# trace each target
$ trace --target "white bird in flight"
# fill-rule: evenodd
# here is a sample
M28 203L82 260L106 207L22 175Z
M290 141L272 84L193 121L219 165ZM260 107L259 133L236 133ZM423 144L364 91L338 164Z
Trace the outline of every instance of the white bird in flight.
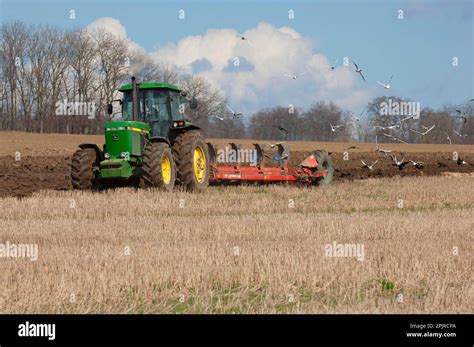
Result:
M449 144L452 144L452 141L449 135L447 134L449 133L445 133L446 135L446 139L448 140Z
M214 117L220 120L221 121L222 121L228 117L222 117L215 115L214 116Z
M418 162L411 160L409 161L412 163L414 167L418 169L422 169L424 165L424 163L422 162Z
M390 152L391 154L392 150L387 150L379 148L377 139L377 135L375 138L375 142L376 146L375 151L378 152L384 153L386 157Z
M365 112L365 110L364 110L360 113L359 117L356 117L352 111L349 111L350 114L352 118L356 120L358 122L360 121L362 116Z
M372 171L373 171L373 168L378 161L379 160L377 160L370 165L370 166L367 164L362 160L361 161L363 165L363 168L366 168Z
M409 163L408 161L404 161L405 157L404 157L400 160L398 160L396 156L394 156L390 155L394 162L393 166L397 166L401 171L405 166L405 165Z
M415 117L415 115L410 115L412 116L409 116L400 120L400 122L403 122L407 120L414 119Z
M304 72L296 75L287 74L284 74L284 76L290 77L294 80L295 80L300 76L304 75L306 73Z
M336 132L339 128L344 127L344 125L337 125L333 126L330 122L331 130L332 132Z
M402 126L398 125L393 125L391 126L375 126L375 128L379 128L383 130L387 130L398 129Z
M394 135L384 133L383 135L392 139L398 142L400 142L406 144L408 143L400 139L393 136Z
M356 68L355 72L359 74L360 74L360 75L364 81L365 82L366 82L365 78L362 73L363 70L353 61L351 60L355 67Z
M233 110L230 106L226 104L226 106L232 114L232 115L235 119L236 117L243 116L243 113L237 112L237 113L233 111Z
M242 35L238 34L235 35L235 36L240 38L241 40L246 41L252 46L252 43L249 39Z
M453 131L457 136L462 137L467 137L467 134L462 134L457 131L453 129Z
M427 130L424 132L420 132L416 130L410 129L409 130L413 132L417 133L423 136L427 135L433 128L434 130L435 124L434 124L429 128L428 128L424 126L422 126L422 127Z
M390 84L393 77L393 75L392 75L387 83L383 83L377 80L377 83L382 86L386 89L390 89L391 87L391 85Z

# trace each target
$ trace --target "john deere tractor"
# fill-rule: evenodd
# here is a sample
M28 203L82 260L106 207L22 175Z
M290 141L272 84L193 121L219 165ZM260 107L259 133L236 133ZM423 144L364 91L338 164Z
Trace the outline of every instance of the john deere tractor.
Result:
M101 150L96 144L81 144L73 156L71 170L71 182L75 189L86 190L117 185L125 182L136 183L146 187L155 187L168 191L172 190L176 184L184 186L187 190L194 191L204 190L208 186L209 178L209 164L207 147L199 127L187 121L184 116L183 110L186 102L193 109L198 106L195 98L188 99L186 93L182 92L177 86L165 83L137 83L133 76L132 82L119 88L124 97L118 101L121 105L121 120L106 122L105 127L105 144ZM112 116L113 106L109 103L107 112Z

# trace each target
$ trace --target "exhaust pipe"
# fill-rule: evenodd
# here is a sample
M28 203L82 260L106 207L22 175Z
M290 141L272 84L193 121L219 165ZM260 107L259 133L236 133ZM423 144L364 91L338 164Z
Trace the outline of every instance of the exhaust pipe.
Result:
M136 80L134 76L131 78L132 82L132 105L133 103L132 110L132 117L134 121L139 121L139 87L138 89L139 84L135 82L137 81Z

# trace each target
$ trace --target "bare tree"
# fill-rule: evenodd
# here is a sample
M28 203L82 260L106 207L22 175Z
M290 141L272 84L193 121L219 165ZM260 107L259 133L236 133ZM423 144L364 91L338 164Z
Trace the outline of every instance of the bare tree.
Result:
M105 110L105 105L113 99L119 84L125 80L130 62L130 54L126 41L102 29L97 29L92 34L95 44L99 65L98 64L99 92L99 110Z
M18 89L20 84L18 80L19 72L19 67L23 62L28 36L28 31L25 25L18 21L3 24L0 28L0 34L1 38L0 45L0 63L2 74L2 108L7 117L1 119L1 124L2 129L15 129L18 109Z

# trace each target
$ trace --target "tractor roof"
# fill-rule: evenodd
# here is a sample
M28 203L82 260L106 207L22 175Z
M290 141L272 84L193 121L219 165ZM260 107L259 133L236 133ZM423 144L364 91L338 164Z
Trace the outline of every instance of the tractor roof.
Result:
M178 92L182 91L176 86L171 84L166 83L150 82L139 83L139 88L140 90L145 89L158 89L158 88L162 89L166 89ZM121 86L118 90L121 92L125 92L133 90L132 89L132 84L128 84Z

